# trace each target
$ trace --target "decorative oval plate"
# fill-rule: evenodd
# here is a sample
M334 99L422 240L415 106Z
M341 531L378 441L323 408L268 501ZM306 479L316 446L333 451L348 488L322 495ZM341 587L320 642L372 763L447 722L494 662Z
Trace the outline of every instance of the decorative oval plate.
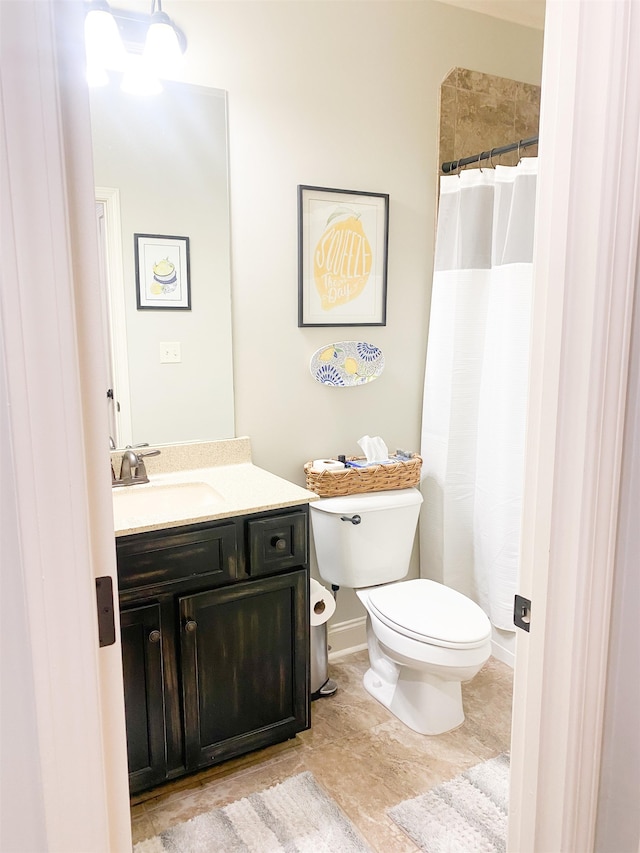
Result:
M323 346L314 353L310 362L310 371L313 377L322 384L339 387L346 387L368 383L379 377L384 369L385 360L381 349L371 344L357 341L342 341Z

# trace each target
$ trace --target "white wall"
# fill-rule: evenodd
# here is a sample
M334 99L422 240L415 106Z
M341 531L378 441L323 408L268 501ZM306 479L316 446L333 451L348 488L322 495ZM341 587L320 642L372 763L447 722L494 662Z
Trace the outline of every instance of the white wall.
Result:
M359 453L357 441L363 434L381 435L391 448L418 449L435 223L438 100L441 81L454 65L537 84L541 81L542 33L435 2L200 2L167 0L164 6L188 35L184 80L227 89L229 98L232 276L236 434L251 436L255 463L302 485L304 461L326 455ZM298 184L390 193L390 217L387 326L375 328L297 328L297 231L296 192ZM386 358L385 372L374 384L348 389L329 388L313 381L307 368L311 354L323 343L360 338L382 347ZM343 592L333 622L359 617L364 612L352 592Z

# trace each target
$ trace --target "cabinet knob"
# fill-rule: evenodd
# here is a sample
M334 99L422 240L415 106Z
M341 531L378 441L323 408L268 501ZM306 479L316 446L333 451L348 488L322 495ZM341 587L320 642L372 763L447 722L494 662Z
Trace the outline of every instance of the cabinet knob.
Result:
M197 622L194 620L188 620L185 624L185 631L189 633L196 631L197 627Z
M276 550L280 551L284 551L287 547L287 540L283 538L275 538L271 541Z
M155 629L150 632L148 639L150 643L157 643L160 641L161 637L161 633L159 630Z

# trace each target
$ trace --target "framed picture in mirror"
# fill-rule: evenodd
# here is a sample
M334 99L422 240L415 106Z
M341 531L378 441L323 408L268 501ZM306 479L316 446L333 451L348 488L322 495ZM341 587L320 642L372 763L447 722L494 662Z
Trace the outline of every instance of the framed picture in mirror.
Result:
M299 185L298 190L299 326L386 326L386 304L389 195L379 193L332 189Z
M189 252L189 237L142 234L134 234L135 265L137 306L139 310L154 309L191 310L191 298Z

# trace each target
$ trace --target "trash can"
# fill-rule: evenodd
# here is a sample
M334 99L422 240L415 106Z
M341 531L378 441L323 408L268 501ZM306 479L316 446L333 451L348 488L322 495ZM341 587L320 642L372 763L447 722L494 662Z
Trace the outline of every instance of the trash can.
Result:
M311 626L310 642L311 658L310 662L311 684L311 700L326 696L333 695L337 689L336 683L328 678L328 655L327 632L327 622Z
M328 678L328 655L327 622L335 610L335 600L331 593L314 579L310 577L310 686L311 698L315 699L334 694L338 686Z

